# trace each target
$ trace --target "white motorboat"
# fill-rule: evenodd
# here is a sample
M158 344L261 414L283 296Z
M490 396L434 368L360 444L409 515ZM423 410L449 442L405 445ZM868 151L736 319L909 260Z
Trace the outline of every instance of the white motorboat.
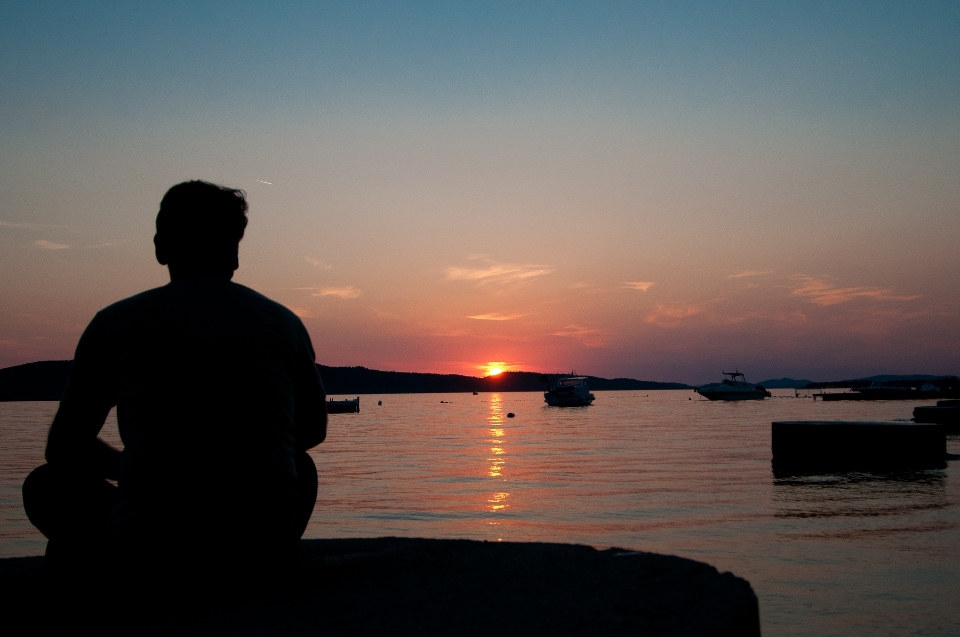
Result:
M772 395L761 385L750 384L746 381L743 373L736 371L731 373L723 371L724 379L719 383L708 384L698 387L695 391L710 400L722 400L726 401L741 400L761 400Z
M544 394L545 402L550 406L564 407L573 406L588 406L595 400L594 394L590 393L587 384L587 376L572 376L559 379L555 387L550 388Z

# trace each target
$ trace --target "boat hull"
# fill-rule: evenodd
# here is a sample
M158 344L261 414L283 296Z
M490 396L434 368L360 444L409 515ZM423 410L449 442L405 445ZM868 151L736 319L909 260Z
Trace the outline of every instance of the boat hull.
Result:
M592 393L585 396L575 395L558 395L547 392L544 395L544 399L548 406L565 407L571 407L588 406L596 399Z
M752 391L699 391L698 389L697 393L712 401L731 401L754 400L762 400L770 395L768 392L760 390Z
M334 400L332 399L327 402L327 414L346 413L359 413L360 409L359 402L359 397L354 399L340 400Z

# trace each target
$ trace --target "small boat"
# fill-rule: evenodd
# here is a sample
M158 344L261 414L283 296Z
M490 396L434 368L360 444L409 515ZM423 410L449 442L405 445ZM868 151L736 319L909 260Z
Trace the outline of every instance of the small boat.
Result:
M327 407L327 414L340 413L359 413L360 409L359 401L359 397L354 399L336 400L332 399L328 400Z
M743 400L761 400L772 395L761 385L756 385L746 382L744 374L736 371L731 373L727 372L722 372L725 378L721 382L704 385L696 388L696 392L710 400L722 400L726 401Z
M852 392L836 393L824 393L816 395L825 401L862 400L866 401L877 400L935 400L960 398L960 380L955 377L942 377L936 380L924 381L919 379L909 380L897 380L885 382L872 381L868 386L853 387Z
M564 407L575 406L588 406L595 400L594 394L590 393L587 384L587 376L572 376L559 379L555 387L549 389L544 394L544 400L550 406Z

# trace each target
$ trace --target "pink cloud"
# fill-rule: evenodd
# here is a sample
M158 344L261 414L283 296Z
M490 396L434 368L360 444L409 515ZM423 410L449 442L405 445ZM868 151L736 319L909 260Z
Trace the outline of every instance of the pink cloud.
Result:
M446 279L451 280L460 280L469 281L479 284L495 283L500 285L525 282L554 272L554 269L547 266L530 264L504 264L491 262L486 267L468 268L453 266L447 268Z
M307 288L294 288L300 290L308 290L312 292L311 296L320 297L332 296L343 299L350 299L355 298L361 295L361 290L353 286L348 285L339 287Z
M482 314L467 316L466 318L477 320L498 321L510 321L524 316L524 314L512 314L490 313Z
M752 270L748 270L737 273L729 275L727 278L739 278L761 276L775 273L773 270L766 270L762 271Z
M40 248L50 250L57 250L68 249L70 246L66 244L57 243L49 241L44 239L41 239L34 242L34 245Z
M845 303L858 298L867 298L882 301L907 301L917 299L921 295L898 295L889 288L871 287L836 287L825 281L811 277L803 277L799 285L792 290L791 295L803 298L816 305L829 306Z
M644 318L645 323L664 327L676 327L686 318L699 314L703 311L701 307L694 305L686 304L684 305L675 305L671 306L657 305L651 313Z

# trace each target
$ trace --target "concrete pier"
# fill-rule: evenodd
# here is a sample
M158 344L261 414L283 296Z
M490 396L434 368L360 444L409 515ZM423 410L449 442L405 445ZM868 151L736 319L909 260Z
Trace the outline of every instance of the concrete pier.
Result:
M758 601L748 582L703 563L678 557L617 549L597 550L583 545L390 538L362 539L303 540L300 561L291 593L219 604L180 615L165 612L139 619L139 625L126 624L122 634L143 635L469 635L583 635L760 636ZM52 607L42 596L41 557L0 560L0 600L5 635L76 634L83 632L73 616L51 629ZM110 592L97 595L108 617L117 610L110 605Z
M781 421L772 423L772 449L774 472L778 474L826 470L861 469L891 470L906 469L939 468L946 465L946 434L943 425L894 421L888 422L814 421Z

